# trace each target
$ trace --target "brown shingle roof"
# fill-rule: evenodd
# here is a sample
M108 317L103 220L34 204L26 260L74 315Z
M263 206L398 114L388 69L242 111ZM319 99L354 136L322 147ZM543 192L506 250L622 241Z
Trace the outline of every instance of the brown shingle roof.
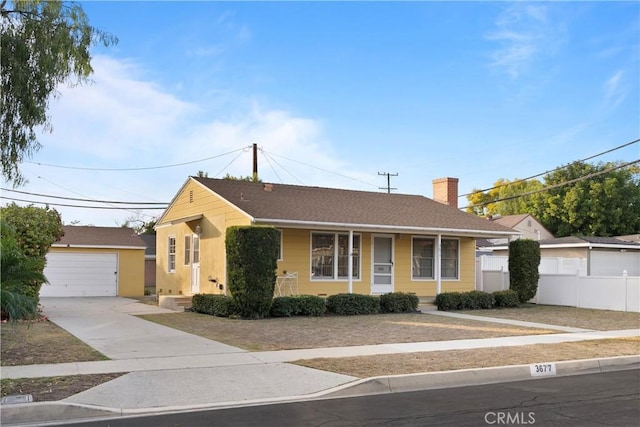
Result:
M318 224L353 225L425 229L451 229L503 234L513 230L432 200L422 196L346 190L316 187L255 183L245 181L191 177L257 220L285 221Z
M64 236L53 245L58 246L64 246L68 245L75 246L94 246L117 247L124 247L145 248L145 243L131 228L113 227L77 226L64 226Z

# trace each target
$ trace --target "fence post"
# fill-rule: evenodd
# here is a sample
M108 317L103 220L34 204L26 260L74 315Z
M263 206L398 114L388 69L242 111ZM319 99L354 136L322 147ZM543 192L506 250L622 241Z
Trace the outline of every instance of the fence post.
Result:
M627 270L623 270L622 276L624 280L623 281L625 289L625 312L628 312L628 274Z
M576 307L580 308L580 279L579 272L576 273L575 277L576 297Z

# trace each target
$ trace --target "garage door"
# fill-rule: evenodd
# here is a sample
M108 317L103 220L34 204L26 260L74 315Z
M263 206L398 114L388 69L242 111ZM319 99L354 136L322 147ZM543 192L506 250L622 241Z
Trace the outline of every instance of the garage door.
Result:
M102 296L117 296L117 254L113 253L59 253L55 252L47 254L47 264L43 272L50 283L42 286L40 293L41 297Z

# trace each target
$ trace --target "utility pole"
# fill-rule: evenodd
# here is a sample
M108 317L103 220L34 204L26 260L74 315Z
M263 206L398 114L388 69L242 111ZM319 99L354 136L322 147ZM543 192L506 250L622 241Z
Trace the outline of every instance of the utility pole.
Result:
M256 142L255 144L254 142L252 146L253 150L253 166L252 181L254 182L258 182L258 164L257 151L258 151Z
M398 176L398 173L393 174L385 172L378 172L378 175L381 176L386 176L387 178L387 187L379 187L379 189L386 189L388 193L391 193L391 190L397 190L397 188L392 188L390 184L390 177L393 176Z

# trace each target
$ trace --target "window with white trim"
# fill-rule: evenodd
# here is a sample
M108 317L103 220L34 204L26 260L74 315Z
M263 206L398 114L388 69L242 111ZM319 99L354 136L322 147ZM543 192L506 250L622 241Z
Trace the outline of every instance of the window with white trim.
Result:
M414 237L412 244L412 279L434 279L434 256L435 240L431 238Z
M197 265L200 261L200 236L198 235L194 235L193 238L193 258L192 262Z
M190 265L191 261L191 235L185 235L184 238L184 265L186 266Z
M313 232L311 238L311 271L313 280L344 280L348 279L349 256L349 234L333 233L319 233ZM352 277L355 279L360 279L360 235L353 235Z
M459 279L459 240L455 239L442 239L441 244L441 277L444 279Z
M176 241L175 237L171 236L169 237L168 238L168 272L175 272L176 260Z

